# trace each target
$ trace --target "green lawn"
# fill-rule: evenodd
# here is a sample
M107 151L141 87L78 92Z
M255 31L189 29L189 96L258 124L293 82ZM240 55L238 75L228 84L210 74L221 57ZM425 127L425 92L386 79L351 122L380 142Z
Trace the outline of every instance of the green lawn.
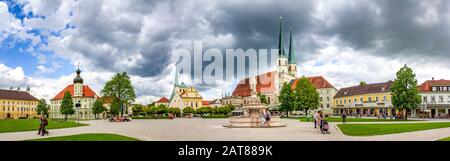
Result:
M366 136L381 135L398 133L416 131L433 129L450 127L450 122L435 122L433 123L405 123L399 124L401 123L395 124L339 124L338 126L343 133L347 135L354 136Z
M450 137L446 137L448 138L444 138L437 141L450 141Z
M67 136L53 137L38 139L28 140L31 141L140 141L137 139L125 136L113 134L97 133L93 133L91 134L83 134L73 135Z
M419 121L417 120L402 120L390 119L386 119L368 118L348 118L347 117L346 122L384 122L401 121ZM338 117L326 117L325 120L327 120L329 122L342 122L342 118ZM301 117L299 120L302 122L307 122L305 117ZM309 118L309 122L313 122L313 118Z
M36 130L37 131L39 127L39 120L35 119L7 119L5 120L0 120L0 133L9 132L28 131L32 131ZM49 121L49 125L45 128L48 129L54 129L65 128L83 126L88 125L86 124L78 124L75 122L70 121L66 122L63 122Z

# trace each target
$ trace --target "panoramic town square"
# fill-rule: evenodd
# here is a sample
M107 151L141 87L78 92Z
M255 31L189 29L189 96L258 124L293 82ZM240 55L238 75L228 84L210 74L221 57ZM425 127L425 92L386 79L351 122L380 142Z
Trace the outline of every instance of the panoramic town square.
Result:
M450 141L450 95L449 34L450 20L448 10L449 3L438 1L414 3L409 2L373 1L331 2L322 1L286 2L268 1L256 3L245 1L191 1L174 3L170 1L91 1L77 0L55 1L0 0L0 141ZM394 6L406 8L397 12Z

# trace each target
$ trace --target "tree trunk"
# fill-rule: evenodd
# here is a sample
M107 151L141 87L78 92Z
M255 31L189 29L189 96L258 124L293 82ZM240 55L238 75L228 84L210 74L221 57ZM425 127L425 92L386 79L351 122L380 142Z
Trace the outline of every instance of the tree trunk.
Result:
M289 118L289 111L286 111L287 114L287 118Z
M403 112L404 116L404 120L407 120L407 109L404 109Z
M308 116L308 109L305 109L305 114L307 118Z
M67 120L67 114L65 114L64 122L68 121Z

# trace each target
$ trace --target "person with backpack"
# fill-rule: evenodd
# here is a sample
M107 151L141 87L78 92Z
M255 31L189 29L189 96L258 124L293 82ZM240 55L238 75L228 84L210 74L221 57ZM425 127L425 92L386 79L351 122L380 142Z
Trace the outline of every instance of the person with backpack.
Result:
M46 135L44 134L49 135L49 132L45 130L45 127L48 126L48 120L45 118L47 117L43 117L43 123L41 135L42 136Z
M42 114L39 118L39 127L37 135L41 135L43 127L44 123L43 125L44 116Z

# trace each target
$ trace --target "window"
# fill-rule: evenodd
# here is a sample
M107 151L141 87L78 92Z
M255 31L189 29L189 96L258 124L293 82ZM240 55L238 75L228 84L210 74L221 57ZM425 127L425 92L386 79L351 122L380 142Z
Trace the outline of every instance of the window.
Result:
M448 96L447 101L448 102L450 102L450 96Z
M432 91L436 91L436 87L432 87Z
M425 103L429 102L427 100L427 96L424 96L423 98L423 102ZM449 95L449 97L450 97L450 96Z
M376 98L375 101L378 102L379 101L379 97L374 97Z
M360 102L363 102L363 97L360 97Z
M328 95L327 97L327 101L330 101L330 97Z
M345 105L347 101L345 100L347 99L344 99L344 103Z
M340 100L340 104L342 104L342 100Z
M320 96L319 101L322 101L324 99L321 97Z
M351 103L351 99L348 99L348 102Z
M327 108L330 108L330 104L327 104Z
M387 100L387 96L383 96L383 101L386 101Z
M435 96L431 96L431 101L434 102L435 102Z
M444 102L443 97L444 96L439 96L439 102Z
M368 102L371 102L372 101L371 97L368 97Z
M356 103L357 102L357 98L354 98L354 102Z

